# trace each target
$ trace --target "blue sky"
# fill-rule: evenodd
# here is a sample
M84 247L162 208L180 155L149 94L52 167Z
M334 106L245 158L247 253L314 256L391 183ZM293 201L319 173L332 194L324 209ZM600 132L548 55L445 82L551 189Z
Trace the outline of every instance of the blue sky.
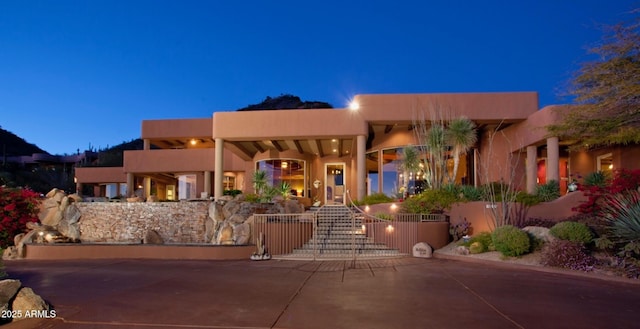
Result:
M140 137L141 120L149 119L210 117L214 111L232 110L262 101L266 97L289 93L307 100L327 101L335 107L345 107L352 95L372 93L405 93L535 91L540 92L540 106L569 102L560 96L572 74L589 57L585 49L601 40L601 24L614 24L631 18L629 11L640 6L640 1L567 0L479 1L332 1L140 1L134 0L36 1L0 0L0 126L53 154L74 153L78 150L111 146Z

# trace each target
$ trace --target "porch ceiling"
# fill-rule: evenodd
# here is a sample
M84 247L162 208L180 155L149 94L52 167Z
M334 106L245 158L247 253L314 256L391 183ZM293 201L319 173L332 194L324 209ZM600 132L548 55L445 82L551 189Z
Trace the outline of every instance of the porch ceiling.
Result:
M209 137L194 137L192 138L177 138L155 139L151 139L151 144L156 147L163 149L174 149L197 148L214 148L214 141Z
M266 140L244 141L227 141L226 144L230 144L230 148L237 154L245 158L252 158L258 153L262 153L270 150L274 150L280 152L289 151L293 151L300 154L315 155L322 157L331 155L342 156L351 154L355 143L354 138L336 138L332 139L280 139Z

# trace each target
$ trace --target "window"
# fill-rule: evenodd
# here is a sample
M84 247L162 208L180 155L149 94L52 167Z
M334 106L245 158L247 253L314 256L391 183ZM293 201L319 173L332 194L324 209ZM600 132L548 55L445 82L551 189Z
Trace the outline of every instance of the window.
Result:
M366 153L366 159L367 181L367 195L375 194L379 192L379 166L378 168L379 160L379 155L378 151L374 151Z
M272 186L277 186L284 182L289 183L293 194L300 196L304 196L305 185L304 183L306 178L305 173L305 161L292 159L269 159L256 162L256 169L265 171L267 175L267 183Z
M180 200L187 199L192 199L196 198L196 177L195 173L190 175L178 175L178 196Z

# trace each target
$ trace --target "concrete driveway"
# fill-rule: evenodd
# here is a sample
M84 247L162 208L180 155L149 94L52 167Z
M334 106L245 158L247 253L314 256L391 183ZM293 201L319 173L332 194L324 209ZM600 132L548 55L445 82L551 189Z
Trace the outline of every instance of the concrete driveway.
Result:
M56 309L56 318L48 320L32 319L5 325L7 328L315 328L639 328L640 284L629 282L571 275L560 272L543 272L500 264L472 263L453 260L404 258L392 260L308 262L304 261L170 261L146 260L6 261L6 271L49 301Z

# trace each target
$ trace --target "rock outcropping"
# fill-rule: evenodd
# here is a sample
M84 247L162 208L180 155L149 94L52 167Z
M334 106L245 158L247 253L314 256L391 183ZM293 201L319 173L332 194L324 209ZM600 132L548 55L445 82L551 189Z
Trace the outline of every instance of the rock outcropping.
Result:
M30 231L23 234L19 234L14 237L14 245L4 250L3 259L15 259L24 257L24 245L27 243L52 243L61 242L65 243L74 242L80 242L80 232L78 224L81 214L75 203L83 200L77 194L67 195L61 190L55 188L46 194L46 199L42 202L38 216L41 223L31 222L27 223L27 227Z
M210 204L209 209L209 217L206 222L205 241L218 245L245 245L251 243L251 229L253 222L253 214L257 213L266 214L283 214L300 213L304 212L304 206L297 200L277 200L272 203L264 203L248 202L244 201L244 195L240 194L234 198L230 197L222 198Z

